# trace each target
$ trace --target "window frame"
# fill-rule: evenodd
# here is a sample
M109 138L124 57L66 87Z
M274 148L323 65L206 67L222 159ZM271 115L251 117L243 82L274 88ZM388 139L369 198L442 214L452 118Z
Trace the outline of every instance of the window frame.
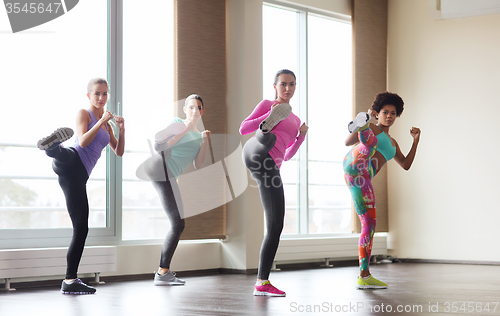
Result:
M86 245L115 245L120 243L121 239L121 217L121 158L116 156L107 145L105 152L106 166L106 227L90 227ZM123 4L118 0L107 0L107 45L106 49L107 63L107 77L111 93L107 105L108 109L114 113L120 115L122 110L120 105L122 100L121 87L122 70L121 68L122 58L121 58L123 31L122 25L123 21ZM58 247L68 247L72 237L72 228L47 228L43 229L0 229L0 249L16 249Z
M276 0L264 0L263 5L297 12L299 60L298 61L297 88L299 96L299 106L298 114L306 123L308 120L308 21L310 15L318 16L324 18L330 19L338 22L352 24L351 17L341 14L328 11L324 11ZM309 233L309 221L310 215L308 202L309 192L309 181L308 166L309 162L308 155L308 140L307 136L292 160L297 161L297 210L298 214L297 233L292 233L282 234L282 239L308 238L312 238L351 236L354 232L348 233L341 232L323 233Z

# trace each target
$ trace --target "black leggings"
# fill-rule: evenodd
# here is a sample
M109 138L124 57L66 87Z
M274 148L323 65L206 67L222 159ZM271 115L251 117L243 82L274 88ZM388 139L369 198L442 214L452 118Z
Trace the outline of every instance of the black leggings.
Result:
M243 156L245 164L258 184L261 201L264 209L266 228L266 232L262 244L260 254L260 259L257 278L264 280L268 279L276 252L278 248L281 233L283 229L284 222L285 206L284 191L279 169L270 155L269 152L273 147L276 141L276 136L272 133L263 134L259 129L253 138L246 142L243 149Z
M175 178L169 169L166 162L170 159L171 152L168 146L162 151L158 150L160 154L153 157L151 163L157 166L149 166L146 171L146 174L151 178L158 178L158 175L150 174L152 172L163 172L166 176L167 181L152 181L154 187L158 193L163 207L171 225L171 227L164 240L160 261L160 268L170 269L170 264L174 253L176 249L182 233L185 227L185 223L183 211L183 205L179 187ZM158 168L159 164L163 168Z
M47 155L54 158L52 166L54 171L58 176L58 180L66 199L67 209L73 225L73 236L67 252L67 262L66 279L73 279L77 278L77 272L83 251L88 231L88 227L89 207L86 189L86 184L89 176L77 152L74 148L66 148L59 146L55 148L46 150Z

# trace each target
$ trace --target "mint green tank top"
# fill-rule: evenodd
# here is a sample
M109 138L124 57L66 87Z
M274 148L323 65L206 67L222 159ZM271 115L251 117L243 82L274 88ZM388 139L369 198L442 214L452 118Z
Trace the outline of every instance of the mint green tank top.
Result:
M394 157L396 153L396 147L393 146L390 137L377 125L382 132L376 136L378 143L377 151L381 153L386 160L387 162L393 158L395 158Z
M188 166L195 160L201 147L202 143L202 137L200 132L191 131L186 134L172 147L171 152L171 158L167 162L167 164L172 173L175 177L177 179L184 170ZM184 122L183 120L177 117L170 123L179 122Z

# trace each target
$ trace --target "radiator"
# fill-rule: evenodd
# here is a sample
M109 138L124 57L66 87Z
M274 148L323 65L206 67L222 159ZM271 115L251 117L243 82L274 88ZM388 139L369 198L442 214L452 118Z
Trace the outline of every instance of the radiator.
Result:
M325 260L327 266L330 260L345 260L358 258L358 252L359 234L341 237L307 238L289 238L281 240L275 259L275 263L288 263ZM375 235L373 242L372 252L372 256L377 255L387 255L387 235Z
M9 287L11 278L26 278L35 277L58 276L64 275L66 268L66 258L67 248L44 248L40 249L8 249L0 250L0 279L5 279L5 285L3 290L15 290ZM116 271L116 247L112 246L100 246L96 247L85 247L78 271L78 273L95 273L95 283L103 283L99 281L99 273L111 271Z

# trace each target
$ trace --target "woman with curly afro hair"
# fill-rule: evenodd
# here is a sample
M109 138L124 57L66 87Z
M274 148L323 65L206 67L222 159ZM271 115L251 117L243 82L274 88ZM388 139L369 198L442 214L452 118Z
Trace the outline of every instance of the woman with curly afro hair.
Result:
M409 152L406 156L402 153L396 140L390 136L389 130L397 118L403 113L404 103L401 97L395 93L381 92L376 95L370 110L359 113L353 121L349 123L348 128L350 133L345 142L346 146L356 145L348 153L344 159L343 164L346 182L350 190L356 210L361 221L362 229L358 248L359 252L360 272L357 282L358 289L387 288L387 284L372 277L369 271L369 264L376 222L375 197L371 180L386 163L393 158L403 169L408 170L411 166L414 160L420 136L420 129L415 127L410 128L410 134L413 138L413 144ZM373 116L378 120L378 124L369 123Z

